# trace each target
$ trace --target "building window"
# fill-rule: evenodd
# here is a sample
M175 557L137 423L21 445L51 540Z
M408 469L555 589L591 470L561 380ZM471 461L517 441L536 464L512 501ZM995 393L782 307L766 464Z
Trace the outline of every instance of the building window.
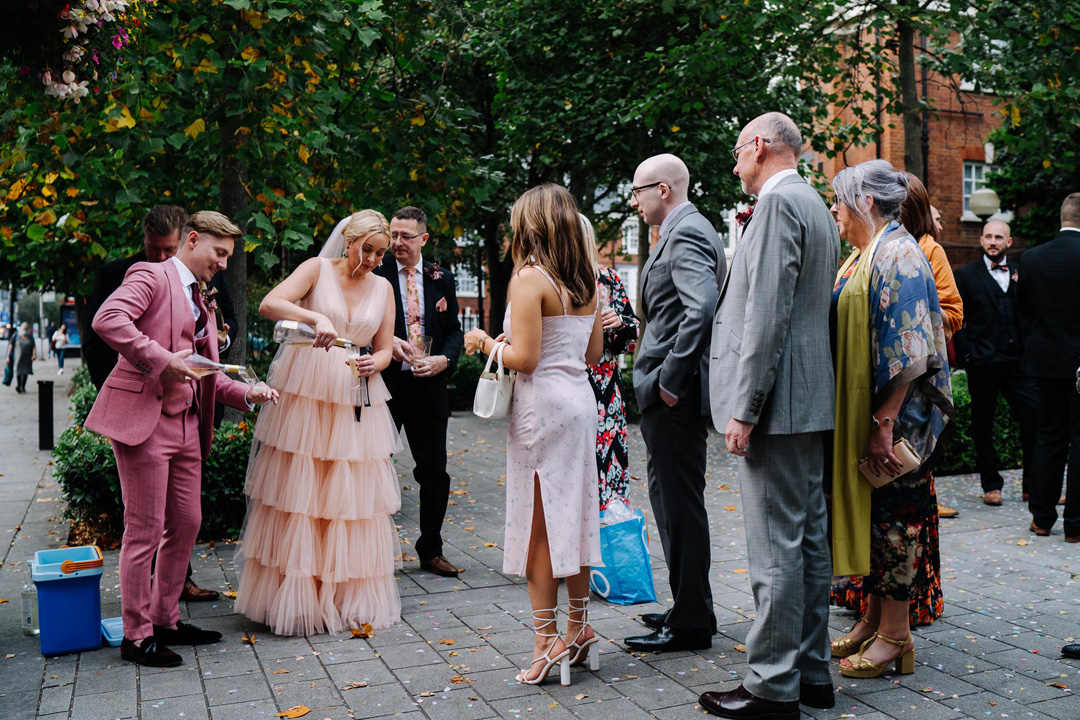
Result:
M463 332L467 332L478 327L479 327L479 315L473 312L470 307L464 307L458 316Z
M963 165L963 211L965 216L972 215L969 205L970 197L975 191L984 187L987 175L996 170L996 167L985 162L965 161Z
M631 303L633 305L637 302L638 286L638 270L636 265L620 264L615 268L622 281L624 288Z
M625 255L634 255L638 254L639 223L636 217L626 220L622 227L621 240L621 253Z
M454 274L457 296L462 297L477 297L479 293L479 287L477 278L475 274L468 265L462 264L455 264L452 269Z

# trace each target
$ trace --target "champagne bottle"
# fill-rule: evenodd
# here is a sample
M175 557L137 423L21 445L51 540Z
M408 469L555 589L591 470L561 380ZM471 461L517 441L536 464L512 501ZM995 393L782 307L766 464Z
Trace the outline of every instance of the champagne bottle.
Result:
M206 377L216 373L223 373L236 376L242 381L252 386L260 382L253 369L248 366L225 364L211 360L198 354L193 354L184 358L184 362L191 371L200 378Z
M286 344L307 345L312 345L316 338L316 331L309 325L302 322L290 320L282 320L275 323L273 334L275 342ZM339 337L333 343L336 347L347 348L352 347L352 343L347 339Z

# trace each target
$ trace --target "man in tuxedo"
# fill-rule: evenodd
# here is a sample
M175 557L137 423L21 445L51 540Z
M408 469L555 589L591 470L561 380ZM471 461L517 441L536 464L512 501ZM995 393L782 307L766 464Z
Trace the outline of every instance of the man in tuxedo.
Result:
M958 364L966 369L971 400L972 433L984 504L1001 506L1003 483L993 439L995 414L999 394L1003 394L1020 426L1023 461L1023 496L1027 500L1036 434L1038 411L1038 391L1035 380L1021 368L1024 344L1017 306L1018 282L1020 277L1019 260L1007 258L1006 252L1013 242L1008 225L1001 221L991 221L985 224L980 240L984 257L958 269L955 278L965 311L963 331L956 335L955 346Z
M414 477L419 487L420 534L414 546L422 568L444 577L457 577L458 568L444 557L441 533L449 498L450 478L447 472L447 429L450 410L447 383L455 368L463 346L463 333L459 320L454 277L450 271L422 259L421 250L429 238L425 213L419 208L407 206L395 212L390 224L392 257L386 256L376 272L389 280L394 290L396 313L393 361L381 374L392 397L389 406L398 430L404 427L415 462ZM414 350L425 336L431 338L430 357L414 360Z
M758 196L721 292L712 330L710 399L714 426L723 433L728 451L737 456L756 616L746 641L748 668L742 685L729 692L704 692L699 701L708 712L727 718L799 719L801 703L823 709L836 703L829 672L828 608L832 568L823 485L825 436L834 426L835 389L829 325L831 293L839 259L840 242L837 228L821 196L796 172L803 146L801 134L789 116L774 112L757 117L742 129L732 153L744 193Z
M708 347L711 317L727 262L716 230L688 199L690 179L686 165L675 155L665 154L646 159L635 171L630 204L648 225L660 227L660 237L641 274L641 309L648 321L632 370L634 387L641 413L641 431L646 444L649 495L667 565L673 603L666 613L643 615L643 622L655 632L626 639L625 644L634 650L657 651L709 649L716 624L709 581L710 549L708 519L703 496L706 464L708 377Z
M1063 517L1065 541L1071 543L1080 543L1080 370L1076 369L1080 361L1080 193L1072 193L1064 200L1061 210L1061 230L1052 241L1027 250L1023 255L1024 274L1019 290L1020 315L1029 329L1024 363L1026 371L1037 378L1039 390L1038 433L1031 480L1029 508L1033 518L1029 529L1037 535L1048 536L1057 519L1056 506L1062 487L1065 464L1068 460L1068 477Z
M106 380L84 425L110 438L117 461L125 511L120 570L124 635L120 654L126 660L153 667L173 667L183 660L165 644L195 645L217 642L222 636L179 620L179 603L187 564L201 523L201 467L210 450L215 402L250 411L255 403L276 401L277 393L261 383L253 388L216 373L200 379L184 362L193 352L214 361L218 359L217 319L205 306L198 286L225 268L241 231L219 212L197 212L185 222L177 255L162 263L138 263L129 269L122 285L104 302L93 322L94 329L121 357ZM156 553L156 569L150 571Z
M94 292L89 303L87 315L92 321L105 300L119 288L128 270L138 262L164 262L176 254L180 244L180 233L188 217L183 207L169 205L159 205L152 208L143 219L144 250L130 256L106 264L97 270ZM119 354L97 335L91 326L86 333L82 345L82 353L95 387L100 391L105 381L117 364ZM219 330L219 352L225 352L235 337L236 327L233 306L227 290L224 273L217 273L208 285L216 289L216 295L226 326ZM219 599L219 592L199 587L192 579L192 569L189 561L187 576L181 599L187 602L211 601ZM214 416L215 427L221 423L224 407L218 406Z

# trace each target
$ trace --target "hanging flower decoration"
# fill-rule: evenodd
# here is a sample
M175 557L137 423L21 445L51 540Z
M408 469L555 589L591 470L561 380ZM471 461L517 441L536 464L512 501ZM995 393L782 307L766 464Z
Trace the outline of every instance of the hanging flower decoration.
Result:
M84 0L65 5L56 16L62 25L59 29L66 51L61 55L62 63L59 69L45 67L40 76L46 94L61 99L71 99L77 104L92 91L98 91L99 70L103 70L102 64L132 42L134 32L145 20L148 10L157 0Z

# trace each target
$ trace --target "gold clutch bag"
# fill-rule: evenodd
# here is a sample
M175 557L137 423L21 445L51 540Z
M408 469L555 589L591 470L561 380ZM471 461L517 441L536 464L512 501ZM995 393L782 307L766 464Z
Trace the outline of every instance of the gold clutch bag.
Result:
M893 453L901 463L897 476L890 476L886 474L875 474L870 471L867 458L863 458L858 465L859 471L871 484L875 488L879 488L898 478L916 470L922 463L921 458L906 438L902 438L893 444Z

